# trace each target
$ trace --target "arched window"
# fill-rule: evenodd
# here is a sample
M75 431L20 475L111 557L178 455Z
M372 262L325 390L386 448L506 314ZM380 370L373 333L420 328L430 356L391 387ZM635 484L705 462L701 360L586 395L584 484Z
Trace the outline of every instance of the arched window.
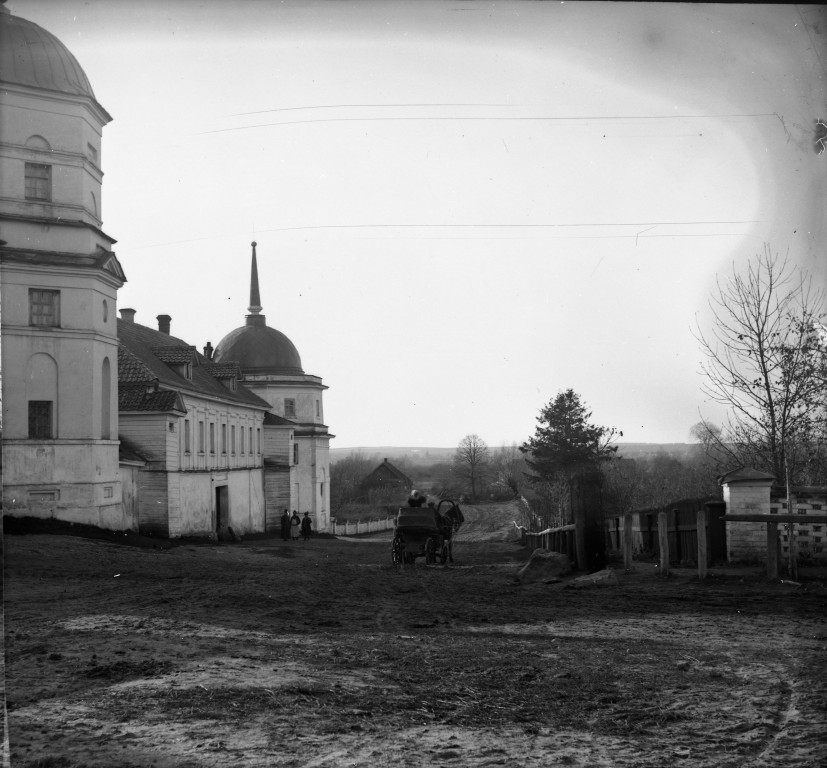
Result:
M111 378L110 363L107 356L103 361L102 367L101 386L101 439L106 440L111 440Z
M30 149L46 151L51 151L51 147L48 141L42 135L32 135L26 139L25 146Z
M98 207L96 197L94 193L90 191L90 210L95 217L98 218Z

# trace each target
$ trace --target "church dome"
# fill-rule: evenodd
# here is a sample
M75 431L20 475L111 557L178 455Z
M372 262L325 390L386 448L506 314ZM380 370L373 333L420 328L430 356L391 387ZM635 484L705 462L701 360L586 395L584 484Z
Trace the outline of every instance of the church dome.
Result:
M279 331L266 325L265 316L260 314L261 306L257 266L256 243L252 242L252 252L249 315L246 316L246 325L232 331L221 340L214 351L213 360L217 362L225 362L238 361L243 373L256 374L303 374L299 353L288 337Z
M84 96L96 101L90 82L75 57L59 39L41 27L27 20L12 15L3 4L0 8L0 82L19 85L77 96Z
M248 315L246 325L232 331L223 338L216 347L213 359L217 362L238 361L243 372L252 374L261 373L303 374L300 357L296 348L287 336L275 329L267 326L263 315Z

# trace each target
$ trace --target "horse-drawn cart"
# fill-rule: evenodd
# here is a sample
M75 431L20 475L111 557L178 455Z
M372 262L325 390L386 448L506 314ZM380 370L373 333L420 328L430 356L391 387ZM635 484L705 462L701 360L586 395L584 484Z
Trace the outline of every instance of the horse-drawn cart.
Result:
M394 564L399 565L413 563L417 557L424 556L426 564L435 564L438 557L441 563L445 563L448 557L448 546L444 524L435 509L431 507L420 508L404 507L398 511L392 545L392 559Z
M431 565L438 561L444 565L449 558L453 560L451 548L452 538L461 525L461 512L454 502L446 500L451 505L447 514L442 515L437 507L403 507L399 509L395 523L394 536L392 543L392 560L395 565L411 564L415 562L416 558L424 556L426 564Z

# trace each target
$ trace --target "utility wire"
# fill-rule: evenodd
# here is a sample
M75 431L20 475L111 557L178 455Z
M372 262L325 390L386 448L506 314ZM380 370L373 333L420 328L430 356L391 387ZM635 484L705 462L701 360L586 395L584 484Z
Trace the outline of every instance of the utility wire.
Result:
M311 118L303 120L293 120L209 130L195 133L196 136L261 128L316 123L351 122L458 121L543 122L582 121L615 121L624 120L629 121L640 120L711 119L779 117L776 113L745 113L741 114L691 115L644 115L608 116L602 115L559 117L537 116L506 117L490 116L426 116L354 117Z

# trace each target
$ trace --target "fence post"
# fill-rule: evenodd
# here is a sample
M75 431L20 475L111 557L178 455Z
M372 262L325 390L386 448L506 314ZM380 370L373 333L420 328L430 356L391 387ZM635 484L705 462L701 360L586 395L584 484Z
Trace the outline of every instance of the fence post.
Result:
M660 554L660 576L669 576L669 552L668 529L668 514L665 510L658 513L658 531Z
M707 517L706 508L697 511L697 521L696 526L698 554L697 555L699 580L705 580L707 573L708 554L707 551Z
M624 568L627 573L633 570L633 537L632 524L633 516L631 512L626 512L623 518L623 544Z
M778 580L779 572L778 533L776 522L767 522L766 527L767 567L767 577L773 581Z

